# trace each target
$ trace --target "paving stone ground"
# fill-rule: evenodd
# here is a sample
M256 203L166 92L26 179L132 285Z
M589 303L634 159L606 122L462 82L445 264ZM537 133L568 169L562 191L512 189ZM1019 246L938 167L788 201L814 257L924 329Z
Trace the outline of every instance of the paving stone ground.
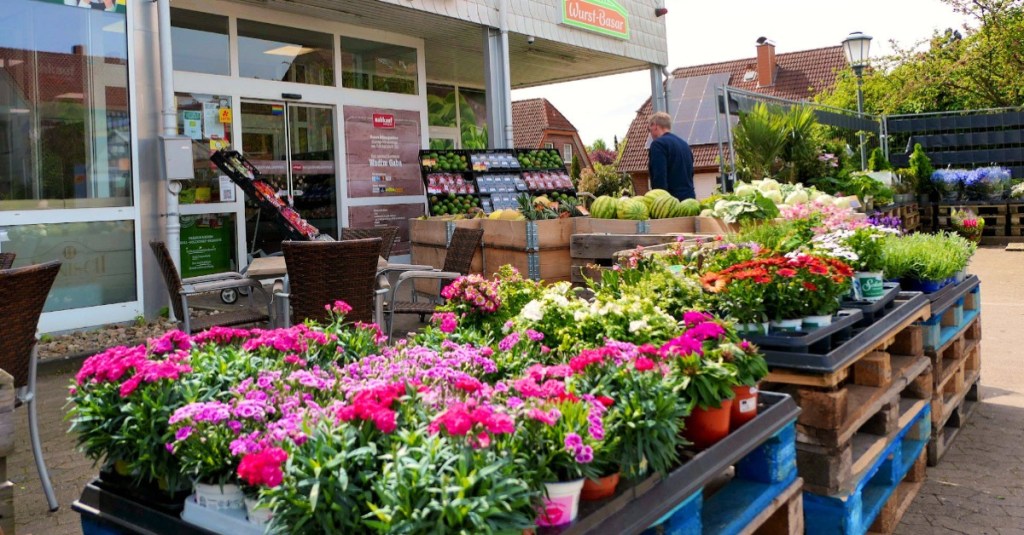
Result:
M982 277L983 343L982 366L983 402L938 467L928 469L926 483L896 533L902 535L966 534L971 535L1024 535L1024 374L1020 348L1024 335L1024 252L1006 252L999 248L984 248L978 251L971 270ZM79 517L70 507L87 481L95 476L95 467L74 449L74 437L66 433L67 425L63 420L66 389L75 369L65 366L50 369L48 374L39 378L39 415L45 456L61 507L57 513L49 513L36 474L27 436L27 424L23 408L18 410L17 448L13 458L8 459L9 477L15 484L16 533L20 535L60 535L81 533Z

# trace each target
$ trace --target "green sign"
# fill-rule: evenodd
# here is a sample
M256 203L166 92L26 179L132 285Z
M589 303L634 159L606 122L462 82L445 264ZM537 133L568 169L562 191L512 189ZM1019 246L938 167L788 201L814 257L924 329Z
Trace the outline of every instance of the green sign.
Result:
M629 39L628 12L614 0L563 0L563 24L621 39Z
M185 278L231 271L234 245L234 225L232 215L202 215L200 216L186 216L181 218L181 235L180 240L182 277Z
M61 4L72 7L77 7L89 9L94 7L98 9L102 9L109 12L115 12L124 14L126 9L126 0L38 0L46 3L57 4Z

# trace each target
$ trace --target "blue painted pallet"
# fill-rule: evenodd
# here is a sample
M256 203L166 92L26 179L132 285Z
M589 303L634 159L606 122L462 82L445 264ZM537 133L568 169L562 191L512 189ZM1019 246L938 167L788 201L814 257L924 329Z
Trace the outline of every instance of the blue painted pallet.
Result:
M741 533L781 496L798 483L796 462L795 423L790 423L742 459L736 466L735 477L710 496L705 496L704 489L699 489L660 519L648 532L672 535L695 535L702 534L731 535ZM798 492L794 499L801 499Z
M820 534L859 535L866 533L889 499L895 493L907 474L922 455L931 437L931 406L925 403L922 408L898 434L872 467L867 470L860 481L851 492L838 496L825 496L804 492L804 504L806 532L810 535Z
M923 330L924 347L926 351L939 351L959 335L976 318L980 315L981 307L980 284L976 277L972 277L960 285L956 293L932 304L931 317L919 324Z

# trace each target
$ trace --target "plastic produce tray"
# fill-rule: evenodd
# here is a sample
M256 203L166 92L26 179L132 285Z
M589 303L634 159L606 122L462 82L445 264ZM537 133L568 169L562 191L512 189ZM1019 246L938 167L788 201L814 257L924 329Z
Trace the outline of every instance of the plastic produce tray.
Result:
M840 310L833 319L830 325L805 332L780 333L767 335L743 335L748 340L756 344L764 350L771 349L792 352L826 352L849 339L856 324L860 323L863 316L861 310L851 309L849 310Z
M884 292L882 299L876 301L856 300L842 301L842 308L855 308L861 310L863 317L859 326L866 326L873 323L886 314L895 306L895 300L901 291L901 285L897 282L887 282L883 284Z
M143 534L165 533L179 535L215 535L215 533L184 521L176 514L154 508L139 500L137 494L116 491L105 487L99 480L94 480L86 485L79 499L72 503L72 509L82 515L84 535L118 533Z
M795 352L772 349L763 349L769 368L784 368L817 373L831 373L842 369L896 334L893 329L897 326L919 315L922 309L930 304L927 295L917 292L901 292L895 302L897 304L883 316L869 326L852 329L850 338L833 349L823 352Z

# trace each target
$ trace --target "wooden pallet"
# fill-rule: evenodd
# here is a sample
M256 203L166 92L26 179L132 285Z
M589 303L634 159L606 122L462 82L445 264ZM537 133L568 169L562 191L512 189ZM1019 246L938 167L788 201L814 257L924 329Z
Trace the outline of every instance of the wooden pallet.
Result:
M677 241L681 237L694 236L685 234L573 234L570 243L571 270L570 279L574 284L584 284L587 278L593 279L600 276L601 268L610 268L616 264L616 254L622 251L634 249L639 246L648 247Z
M937 397L943 390L945 386L957 372L968 360L980 362L980 351L981 327L980 318L976 318L957 336L936 349L925 352L931 361L934 378L934 392ZM970 369L977 370L981 367L973 364Z
M874 463L862 469L857 475L856 484L852 489L833 494L819 494L812 492L804 492L805 522L807 533L849 535L860 535L866 532L892 533L920 488L925 476L926 448L931 432L930 406L926 405L921 409L909 413L901 422L904 426L893 440L887 444Z
M954 210L963 209L968 209L980 216L1005 216L1008 212L1008 207L1007 203L985 203L963 202L964 203L940 204L936 207L938 216L950 216Z
M1024 202L1016 201L1010 201L1007 205L1008 212L1011 214L1024 214Z
M935 466L939 463L973 415L981 399L980 394L980 371L967 376L965 389L953 401L957 402L948 413L944 421L932 427L932 436L927 447L928 465Z
M980 317L981 309L980 284L942 309L934 309L931 316L919 324L922 329L924 347L925 351L939 351L952 340L961 335L973 321ZM980 340L980 324L971 334Z

